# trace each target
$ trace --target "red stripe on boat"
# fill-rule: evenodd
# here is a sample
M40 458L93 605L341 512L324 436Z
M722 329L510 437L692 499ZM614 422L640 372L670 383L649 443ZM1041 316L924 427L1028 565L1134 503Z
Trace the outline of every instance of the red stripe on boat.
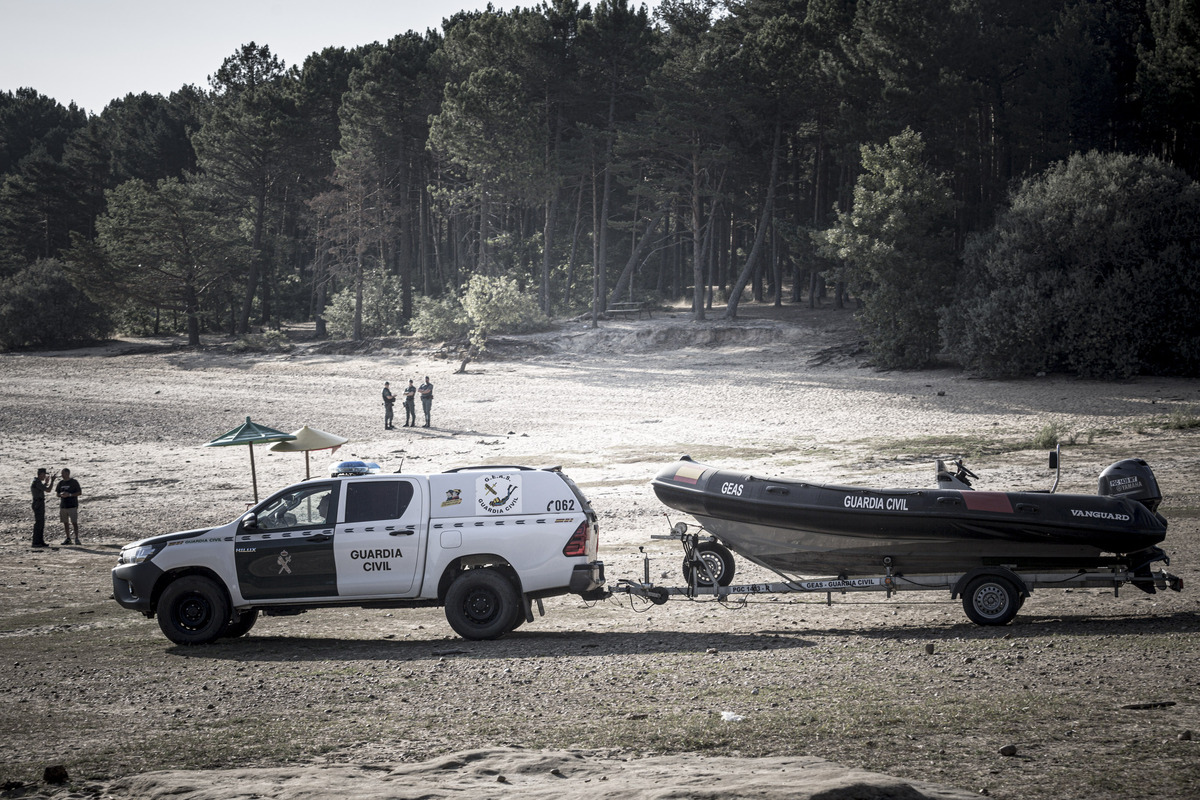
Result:
M971 510L1008 513L1013 513L1013 508L1006 493L1000 492L972 491L962 491L961 495L967 508Z

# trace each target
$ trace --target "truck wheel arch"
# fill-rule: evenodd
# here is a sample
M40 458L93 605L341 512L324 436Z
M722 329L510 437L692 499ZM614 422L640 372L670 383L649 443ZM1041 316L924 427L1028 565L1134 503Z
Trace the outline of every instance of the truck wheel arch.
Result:
M520 597L524 596L522 583L518 572L506 559L494 554L476 554L456 559L447 565L439 579L437 594L438 603L444 605L449 587L458 576L468 569L488 567L508 577Z
M216 572L208 568L195 566L177 569L164 573L152 590L151 607L156 615L161 595L168 585L182 578L193 575L208 578L221 588L226 600L232 609L232 597L228 587L225 582Z

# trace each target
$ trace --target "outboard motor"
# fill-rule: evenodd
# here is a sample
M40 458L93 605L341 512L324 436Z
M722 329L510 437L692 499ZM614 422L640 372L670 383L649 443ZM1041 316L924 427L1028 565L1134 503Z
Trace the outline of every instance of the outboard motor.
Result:
M1098 494L1102 496L1117 496L1126 497L1140 502L1152 512L1156 512L1162 500L1162 495L1153 472L1149 465L1143 459L1125 459L1109 466L1099 476Z

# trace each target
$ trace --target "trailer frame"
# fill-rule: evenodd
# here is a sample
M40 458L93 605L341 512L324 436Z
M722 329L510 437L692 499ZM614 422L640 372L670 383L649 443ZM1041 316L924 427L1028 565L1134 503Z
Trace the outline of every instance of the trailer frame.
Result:
M650 554L640 547L643 557L643 581L619 579L611 594L624 593L660 605L672 598L698 599L709 595L718 601L764 594L826 594L826 605L832 605L833 593L885 592L889 599L894 592L948 590L952 601L961 596L965 614L979 625L1005 625L1013 619L1034 588L1095 588L1112 589L1114 598L1123 585L1130 584L1149 592L1162 590L1182 591L1183 579L1162 569L1151 569L1149 565L1161 561L1169 566L1170 560L1166 553L1157 548L1153 557L1134 569L1123 563L1067 569L1056 568L1024 570L1015 565L985 565L966 571L908 576L893 572L890 558L883 559L883 575L862 577L840 576L810 579L793 577L759 564L763 568L780 576L780 581L724 585L706 580L709 565L702 556L702 544L728 549L700 526L678 523L669 535L651 535L652 539L679 539L684 548L684 573L691 578L689 585L680 587L658 586L650 580Z

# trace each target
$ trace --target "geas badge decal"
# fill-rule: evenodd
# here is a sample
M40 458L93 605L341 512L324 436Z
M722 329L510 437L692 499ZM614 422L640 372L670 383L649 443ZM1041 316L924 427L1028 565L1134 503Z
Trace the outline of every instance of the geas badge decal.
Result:
M502 474L484 476L477 479L475 496L476 514L505 514L522 512L522 488L520 475Z

